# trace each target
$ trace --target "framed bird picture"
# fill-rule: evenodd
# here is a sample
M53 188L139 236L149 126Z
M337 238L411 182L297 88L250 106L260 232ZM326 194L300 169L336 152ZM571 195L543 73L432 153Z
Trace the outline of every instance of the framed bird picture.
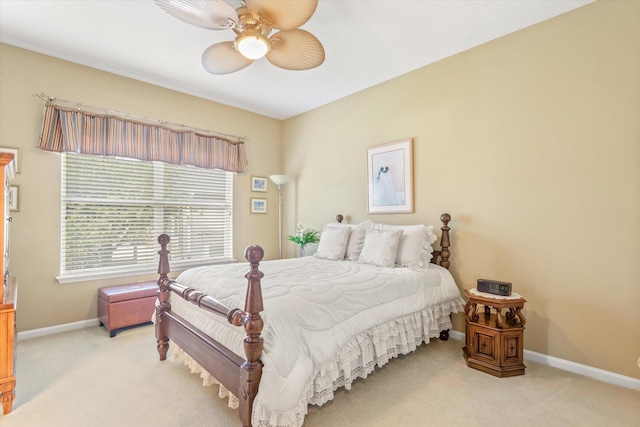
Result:
M368 212L370 214L403 213L414 213L413 166L413 142L411 138L369 148L367 153Z

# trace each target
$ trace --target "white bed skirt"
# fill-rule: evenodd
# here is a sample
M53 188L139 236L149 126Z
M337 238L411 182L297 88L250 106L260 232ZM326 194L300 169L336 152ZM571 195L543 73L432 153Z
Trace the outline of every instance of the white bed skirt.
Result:
M439 336L441 330L451 329L450 313L462 312L465 301L461 298L451 302L446 302L434 307L378 325L352 338L327 361L314 367L313 373L308 380L305 391L294 408L286 412L275 412L261 403L259 391L254 402L252 425L259 427L298 427L302 425L307 411L307 406L311 404L320 406L334 398L334 391L342 387L350 390L352 382L359 378L366 378L377 366L381 367L399 355L410 353L423 343L429 343L430 339ZM219 397L224 398L229 397L229 407L238 408L238 399L176 344L171 343L171 358L184 360L185 365L189 366L192 373L199 373L203 381L203 385L208 386L219 384Z

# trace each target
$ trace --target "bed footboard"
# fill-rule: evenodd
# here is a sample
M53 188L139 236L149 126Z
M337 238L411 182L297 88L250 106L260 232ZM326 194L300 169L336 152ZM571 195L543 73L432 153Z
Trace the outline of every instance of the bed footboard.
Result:
M169 235L163 234L157 238L161 246L159 267L158 292L158 301L156 305L156 328L157 348L161 361L166 359L169 339L178 345L238 398L240 419L244 427L250 427L253 403L258 390L263 365L259 358L262 352L263 340L260 335L263 328L263 321L259 313L263 310L262 290L260 281L264 274L257 269L264 255L263 249L256 245L249 246L245 251L245 257L250 264L250 271L245 274L248 284L244 310L237 308L231 309L214 298L199 291L179 284L167 277L170 271L167 246L170 241ZM236 326L244 326L246 335L244 342L245 360L179 316L171 312L170 296L172 292L205 310L227 318L230 323Z

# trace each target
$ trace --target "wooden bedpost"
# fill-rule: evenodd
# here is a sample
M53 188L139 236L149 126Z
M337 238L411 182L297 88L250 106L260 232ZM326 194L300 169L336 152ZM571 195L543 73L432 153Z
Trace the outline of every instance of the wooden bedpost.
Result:
M168 275L170 269L168 256L170 252L167 248L170 238L167 234L162 234L157 238L162 248L157 252L160 256L158 271L159 277L157 282L159 287L158 295L158 299L156 303L156 322L155 326L157 342L157 349L161 361L165 361L169 345L169 340L164 330L163 313L171 310L170 299L170 281Z
M261 279L265 276L259 269L259 262L263 259L264 253L263 249L257 245L251 245L245 249L245 257L250 264L251 268L245 275L248 281L248 285L244 310L246 314L243 323L246 335L244 342L244 348L246 360L242 367L239 411L240 418L244 427L250 427L254 399L257 394L263 365L260 359L263 347L263 339L260 335L264 325L260 313L263 309L263 303L261 285Z
M441 238L441 250L440 254L441 258L440 265L443 267L448 269L450 265L449 259L450 253L449 249L450 247L450 241L449 234L450 228L448 225L451 219L451 215L447 213L443 213L440 218L443 224L441 228L442 233ZM440 331L439 338L443 341L447 341L449 337L449 329Z
M443 267L448 269L450 265L449 259L450 253L449 249L450 247L450 243L449 234L450 228L448 225L451 219L451 215L447 213L443 213L440 218L443 224L441 228L442 233L441 238L441 260L440 265Z

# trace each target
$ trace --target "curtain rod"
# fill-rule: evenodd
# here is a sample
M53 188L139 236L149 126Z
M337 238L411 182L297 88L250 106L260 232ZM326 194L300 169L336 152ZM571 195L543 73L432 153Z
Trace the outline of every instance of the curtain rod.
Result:
M247 138L215 131L208 130L182 124L170 122L162 120L139 116L125 112L109 109L102 107L93 106L73 101L59 99L50 96L44 93L34 94L34 97L36 97L59 106L64 107L58 104L66 104L74 106L79 110L87 109L103 111L108 115L110 114L133 120L142 121L146 123L153 122L161 126L166 126L183 130L190 130L196 132L204 133L213 136L219 136L223 138L229 138L244 142L246 142Z

